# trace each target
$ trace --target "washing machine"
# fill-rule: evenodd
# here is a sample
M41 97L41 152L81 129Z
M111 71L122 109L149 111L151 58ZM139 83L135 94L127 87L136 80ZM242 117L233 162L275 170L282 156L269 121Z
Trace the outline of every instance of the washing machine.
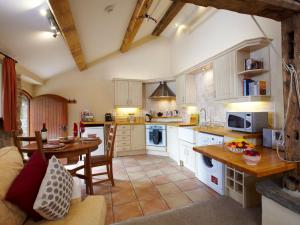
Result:
M214 190L221 195L224 195L225 191L225 168L224 164L211 158L210 158L199 153L200 154L196 154L196 177L202 182ZM224 137L205 133L198 133L196 136L196 145L198 146L202 146L222 144L224 143Z

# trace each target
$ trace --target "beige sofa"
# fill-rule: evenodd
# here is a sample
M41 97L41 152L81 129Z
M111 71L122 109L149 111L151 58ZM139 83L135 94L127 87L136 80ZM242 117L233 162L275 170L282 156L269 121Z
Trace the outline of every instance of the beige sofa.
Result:
M55 221L48 221L44 220L37 222L35 222L26 218L26 214L22 211L16 206L4 200L6 194L11 184L15 178L23 168L23 164L22 159L16 147L7 147L0 149L0 200L1 198L0 207L0 225L69 225L105 225L106 205L104 196L89 196L81 202L80 190L80 186L77 186L77 193L75 194L78 198L72 200L71 206L70 210L68 214L64 219Z

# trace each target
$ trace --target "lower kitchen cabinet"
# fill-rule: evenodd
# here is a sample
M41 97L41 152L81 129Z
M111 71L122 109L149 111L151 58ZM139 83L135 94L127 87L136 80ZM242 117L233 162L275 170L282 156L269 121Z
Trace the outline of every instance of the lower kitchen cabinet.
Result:
M180 155L179 153L181 163L182 163L184 167L185 167L193 172L195 172L195 170L196 154L193 150L193 147L194 145L188 142L179 140L179 149Z
M175 161L179 164L179 150L178 131L178 127L172 126L167 126L167 150L169 157Z
M143 125L118 125L117 127L115 143L115 156L121 156L139 154L145 152L145 126Z

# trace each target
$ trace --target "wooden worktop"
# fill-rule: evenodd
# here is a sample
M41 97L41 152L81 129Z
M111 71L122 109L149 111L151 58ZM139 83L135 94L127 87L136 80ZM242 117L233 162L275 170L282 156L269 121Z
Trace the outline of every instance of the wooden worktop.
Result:
M262 137L262 133L261 132L257 133L248 133L242 132L232 131L223 127L216 127L202 126L198 126L193 129L194 131L206 133L213 134L221 136L226 136L234 138L240 138L247 139L256 138L260 138Z
M242 153L234 153L230 151L223 145L212 145L208 146L197 146L193 148L194 151L200 153L223 163L230 167L232 167L251 175L258 177L263 177L272 175L292 170L296 168L296 163L288 163L284 162L279 159L275 150L270 149L257 146L256 150L260 152L262 156L260 162L256 166L252 166L248 165L244 162L243 155Z

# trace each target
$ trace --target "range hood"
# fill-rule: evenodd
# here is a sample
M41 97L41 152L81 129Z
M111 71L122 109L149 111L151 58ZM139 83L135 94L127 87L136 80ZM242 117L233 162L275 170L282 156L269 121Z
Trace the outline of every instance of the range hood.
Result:
M168 87L166 82L160 82L159 86L156 89L149 98L152 99L175 99L176 97L176 96L172 90Z

